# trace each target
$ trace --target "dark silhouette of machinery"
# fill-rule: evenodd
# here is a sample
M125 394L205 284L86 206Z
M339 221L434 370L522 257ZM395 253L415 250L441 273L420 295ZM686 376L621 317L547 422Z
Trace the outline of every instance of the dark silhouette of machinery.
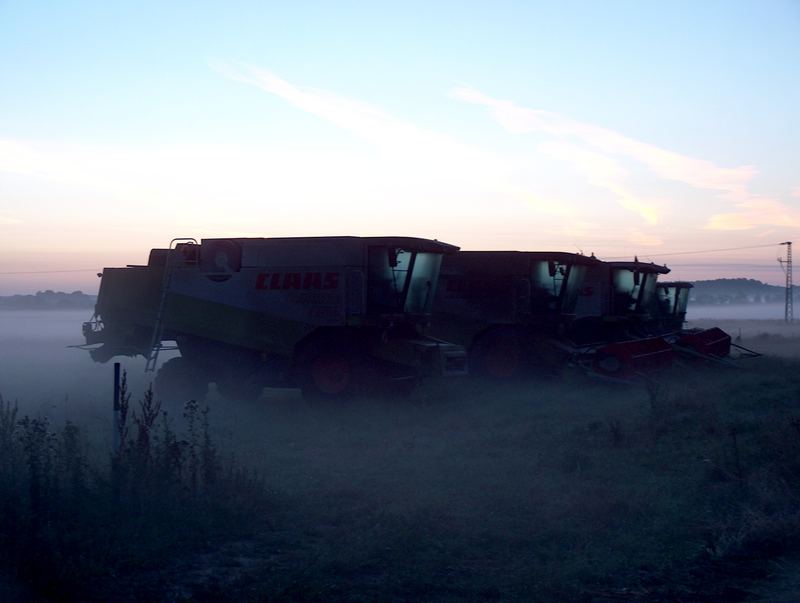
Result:
M688 330L683 327L691 284L685 283L658 283L658 277L670 272L667 267L635 260L631 262L603 262L593 257L559 252L463 251L446 257L441 273L432 326L435 335L468 348L471 374L505 379L527 373L554 374L571 363L596 376L622 380L628 380L672 366L678 352L714 359L726 356L730 350L730 337L720 329Z
M507 378L531 372L556 372L567 363L572 351L563 339L583 286L585 273L588 269L601 263L593 257L560 252L480 251L463 251L446 257L441 272L432 329L435 335L464 346L469 350L470 373L495 378Z
M466 354L463 348L426 335L443 255L455 253L459 248L433 240L405 237L304 237L290 238L175 239L168 249L152 249L147 265L104 269L94 317L83 326L87 344L101 344L90 352L96 361L104 362L116 355L143 355L147 360L147 370L155 370L160 351L176 345L181 355L166 362L158 372L155 383L160 396L203 397L210 382L229 397L256 396L265 387L300 387L306 397L339 398L365 390L388 388L407 390L423 376L466 374Z

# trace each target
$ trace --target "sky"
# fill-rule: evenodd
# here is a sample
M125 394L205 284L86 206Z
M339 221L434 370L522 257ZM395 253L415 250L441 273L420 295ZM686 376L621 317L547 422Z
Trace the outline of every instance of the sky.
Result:
M780 285L784 278L777 260L786 250L777 244L800 237L800 0L629 2L225 2L0 2L0 295L48 289L96 291L101 267L144 263L151 247L165 247L173 237L399 235L435 238L469 249L556 250L597 254L601 259L643 258L672 266L674 279L749 277Z

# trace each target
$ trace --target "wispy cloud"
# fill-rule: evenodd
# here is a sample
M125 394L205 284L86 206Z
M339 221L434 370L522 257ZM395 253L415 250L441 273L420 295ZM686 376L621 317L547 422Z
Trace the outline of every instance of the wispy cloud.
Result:
M453 97L463 101L488 107L493 118L510 131L516 133L528 133L537 132L549 134L556 137L570 137L609 154L625 156L641 162L662 178L683 182L699 188L733 192L744 192L748 183L757 171L751 166L728 168L720 167L708 161L687 156L627 137L612 130L581 122L553 112L521 107L510 101L492 98L474 89L461 87L450 92Z
M574 164L585 172L591 184L614 193L620 205L638 213L650 224L655 224L671 202L666 199L656 199L634 192L627 183L627 174L612 158L617 157L637 162L661 179L679 182L695 188L715 192L715 199L730 203L735 211L711 215L705 227L712 230L741 230L770 225L796 227L800 222L800 211L777 199L766 199L751 192L750 185L757 172L754 166L722 167L709 161L677 153L628 137L609 129L581 122L553 112L522 107L510 101L494 98L470 87L461 87L451 90L451 96L462 101L487 107L492 117L510 133L536 133L551 136L557 141L541 144L542 150ZM792 194L798 197L798 188Z
M284 100L297 108L319 117L372 143L396 156L415 161L434 161L439 168L452 168L462 170L466 165L480 167L479 174L498 169L501 162L495 156L464 144L441 132L419 127L411 122L392 115L371 104L323 90L298 86L265 69L243 64L214 63L210 66L222 75L230 79L257 87Z
M582 172L588 182L592 185L610 192L620 206L638 215L649 224L653 225L658 223L665 212L668 204L663 200L649 198L636 194L627 183L629 176L627 172L612 158L565 141L550 141L539 145L539 150L545 154L572 164Z
M436 170L457 175L461 180L490 182L495 188L508 177L510 160L468 146L444 134L418 127L366 103L317 89L298 87L270 71L247 65L216 64L211 67L229 79L255 86L286 101L299 109L306 111L359 136L403 159L429 164ZM605 155L562 140L554 140L539 146L538 151L553 158L569 162L582 172L585 179L592 184L609 191L620 206L638 215L647 224L656 224L665 213L667 205L663 200L637 195L628 184L628 174L615 160ZM562 213L568 205L536 194L535 189L524 193L530 208L544 214ZM519 120L500 116L515 131L530 127ZM456 95L473 100L479 97L479 93L463 90ZM518 171L532 171L529 162L527 166ZM500 189L513 188L501 183ZM591 222L582 221L587 228Z
M747 230L761 226L777 226L793 228L800 228L800 211L772 198L754 196L734 201L734 205L739 209L735 212L723 213L712 216L707 225L708 230Z

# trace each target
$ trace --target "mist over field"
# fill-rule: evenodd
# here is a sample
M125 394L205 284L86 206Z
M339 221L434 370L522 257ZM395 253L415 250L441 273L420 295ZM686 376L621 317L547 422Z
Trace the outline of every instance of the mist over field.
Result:
M791 501L794 490L768 478L769 441L793 446L791 417L797 417L798 372L785 373L780 360L766 358L742 370L692 366L665 378L663 389L607 385L571 372L533 384L473 384L465 379L431 383L407 399L358 400L340 405L306 403L296 390L266 390L259 400L226 401L211 387L207 397L212 434L221 454L262 475L269 502L253 518L237 522L205 543L163 557L120 578L132 601L184 596L186 600L541 600L609 601L634 591L636 601L718 601L760 596L789 579L762 569L762 540L782 556L796 549L775 534L799 530L791 511L773 500ZM101 460L111 448L112 364L94 364L85 351L66 347L81 342L80 328L86 312L0 312L0 394L18 402L21 414L48 415L54 430L68 420L80 425ZM784 357L797 356L800 331L779 321L715 321L752 348ZM142 359L121 358L135 402L151 381ZM183 425L183 399L163 402L177 429ZM743 522L739 505L749 505L759 520ZM729 561L743 555L750 573ZM743 435L732 441L729 430L738 425Z
M689 304L686 317L688 321L701 320L783 320L785 313L785 305L781 303L748 303L746 304L722 304L709 305Z
M91 361L87 351L69 347L84 344L80 326L91 317L91 311L81 310L59 311L4 311L0 312L0 392L6 399L17 400L25 412L41 413L61 420L91 417L109 419L113 388L112 364L99 364ZM123 358L119 359L128 371L132 389L142 392L152 379L152 374L144 375L144 358ZM162 357L166 360L170 356L168 352Z

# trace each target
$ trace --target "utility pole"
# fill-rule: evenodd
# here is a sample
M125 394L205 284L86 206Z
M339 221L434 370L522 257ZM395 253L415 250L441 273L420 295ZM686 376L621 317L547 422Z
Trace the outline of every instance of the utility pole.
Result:
M780 258L778 260L784 270L786 278L785 307L785 322L793 322L793 293L792 270L792 241L788 241L779 244L787 246L786 259L784 260Z

